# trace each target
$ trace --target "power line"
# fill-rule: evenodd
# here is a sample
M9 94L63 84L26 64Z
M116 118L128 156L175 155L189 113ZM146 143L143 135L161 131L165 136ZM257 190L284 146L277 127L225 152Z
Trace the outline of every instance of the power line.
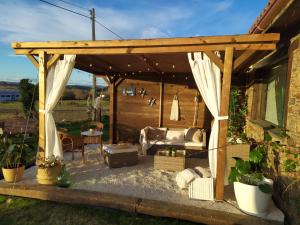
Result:
M78 12L74 11L58 5L52 3L44 0L38 0L42 2L58 8L62 9L75 14L79 15L83 17L91 19L90 18L90 17Z
M123 40L121 39L125 39L124 38L112 30L102 23L95 19L95 22L110 32L116 36L120 39Z
M74 3L63 0L57 0L64 3L75 7L79 9L86 10L84 11L88 11L90 10L86 8Z
M83 14L69 9L55 4L47 1L45 0L38 0L40 1L47 4L67 11L81 16L86 18L90 19L92 18L88 16ZM124 38L109 28L109 27L95 19L95 22L99 25L103 27L105 29L113 34L120 39L124 39ZM63 0L59 0L59 1L64 2L66 3L67 2Z

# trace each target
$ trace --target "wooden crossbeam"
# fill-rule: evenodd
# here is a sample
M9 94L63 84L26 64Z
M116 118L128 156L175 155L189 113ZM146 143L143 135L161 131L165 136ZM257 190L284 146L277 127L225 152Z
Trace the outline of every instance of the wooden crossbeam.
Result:
M117 87L126 79L124 78L120 78L116 80L115 83L115 87Z
M120 54L137 54L170 53L186 53L191 52L214 51L224 51L226 48L231 47L237 50L254 50L261 51L272 50L276 49L276 43L259 43L251 44L247 43L243 44L238 44L234 43L232 44L223 44L201 45L193 45L171 46L163 46L141 47L117 47L111 48L107 47L95 48L65 48L57 49L53 48L37 49L15 49L15 54L19 55L22 54L38 54L42 50L46 51L49 54L64 54L87 55L116 54L122 55Z
M36 58L32 55L30 54L26 54L27 58L31 61L36 68L37 69L39 69L39 63Z
M253 54L257 51L253 50L247 50L243 52L234 62L234 64L233 69L236 70L238 68L252 56L253 56Z
M214 52L210 51L206 51L204 52L210 59L210 60L214 62L223 73L223 71L224 65L222 59L219 58Z
M61 54L55 54L50 58L52 59L48 60L47 65L47 70L50 70L51 66L55 64L59 59L61 56Z
M214 36L199 37L177 38L169 38L147 39L123 40L115 40L93 41L73 41L51 42L16 42L12 43L12 48L18 49L25 48L83 48L106 47L120 47L155 46L164 46L187 45L208 45L220 43L222 44L235 43L246 43L269 42L277 42L280 38L280 34L274 33L267 34L254 34L236 35Z

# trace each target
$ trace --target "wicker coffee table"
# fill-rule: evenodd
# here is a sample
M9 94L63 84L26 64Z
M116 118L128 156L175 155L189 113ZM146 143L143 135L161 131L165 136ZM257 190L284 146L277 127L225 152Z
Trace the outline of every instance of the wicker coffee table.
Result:
M104 153L104 162L111 168L116 168L126 166L132 166L137 164L138 162L138 147L134 145L130 144L110 144L112 145L107 145L103 147Z

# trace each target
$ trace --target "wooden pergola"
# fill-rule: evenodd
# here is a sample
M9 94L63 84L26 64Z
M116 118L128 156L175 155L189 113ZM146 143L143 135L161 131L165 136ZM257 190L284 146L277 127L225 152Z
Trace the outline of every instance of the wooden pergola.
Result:
M230 92L232 73L248 67L247 61L254 57L257 51L264 52L272 51L276 49L276 43L280 38L280 34L258 34L244 35L177 38L126 40L88 41L41 42L16 42L11 44L17 55L26 55L39 71L39 110L45 110L45 92L47 72L56 61L62 56L66 54L77 55L75 68L101 76L109 83L110 89L110 141L113 142L115 134L114 130L116 113L115 110L115 99L117 86L125 79L134 79L158 81L162 88L165 81L178 82L186 77L191 71L187 57L187 53L192 52L203 52L219 67L222 72L222 83L220 116L227 116ZM223 200L224 190L224 175L227 129L227 120L220 120L220 125L218 147L218 157L216 187L216 200ZM42 156L45 148L45 118L44 113L39 113L39 151ZM222 54L220 59L214 52L218 51ZM160 110L163 103L160 100ZM161 116L159 123L161 126Z

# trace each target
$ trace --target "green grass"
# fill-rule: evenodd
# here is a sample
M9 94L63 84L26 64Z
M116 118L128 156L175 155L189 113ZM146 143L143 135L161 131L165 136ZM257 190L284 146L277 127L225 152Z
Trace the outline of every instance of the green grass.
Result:
M140 225L153 225L151 224L160 225L193 225L194 223L172 219L132 214L116 210L112 210L103 208L78 205L63 204L51 202L15 197L9 198L5 196L0 196L0 224L3 225L67 225Z

